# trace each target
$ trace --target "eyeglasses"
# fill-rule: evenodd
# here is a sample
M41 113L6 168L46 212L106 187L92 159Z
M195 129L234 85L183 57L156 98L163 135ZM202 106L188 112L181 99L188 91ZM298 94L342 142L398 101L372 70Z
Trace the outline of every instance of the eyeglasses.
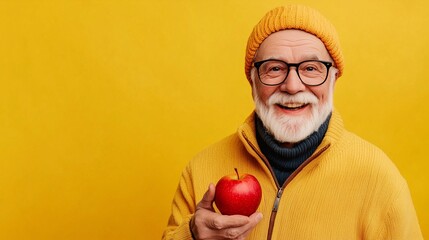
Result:
M287 63L281 60L270 59L256 62L254 64L255 68L256 67L260 81L265 85L274 86L282 84L286 79L290 71L290 67L295 67L298 76L302 83L308 86L317 86L321 85L326 81L330 67L332 67L332 63L330 62L315 60L309 60L303 61L299 63Z

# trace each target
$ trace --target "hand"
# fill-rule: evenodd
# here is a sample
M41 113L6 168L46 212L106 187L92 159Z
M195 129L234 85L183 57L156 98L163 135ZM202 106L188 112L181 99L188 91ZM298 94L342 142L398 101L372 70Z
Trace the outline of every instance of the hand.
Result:
M204 195L202 200L197 204L196 211L190 223L190 227L193 234L196 239L231 239L244 240L250 232L262 218L262 213L255 213L250 216L235 215L229 216L216 213L213 207L213 203L215 194L215 186L211 183L208 190Z

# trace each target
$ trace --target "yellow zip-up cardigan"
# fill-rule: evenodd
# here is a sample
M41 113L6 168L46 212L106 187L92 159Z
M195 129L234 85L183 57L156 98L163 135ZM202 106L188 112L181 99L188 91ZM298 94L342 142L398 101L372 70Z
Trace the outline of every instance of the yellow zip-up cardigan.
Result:
M258 179L262 186L263 196L258 211L263 213L264 217L252 231L247 239L252 240L275 239L311 240L338 239L350 240L355 239L368 239L372 240L387 239L415 240L423 239L407 184L389 158L378 148L346 130L338 113L334 111L324 138L314 154L288 178L283 186L278 186L271 168L258 146L255 133L253 112L241 126L236 133L205 149L189 162L182 174L177 191L173 199L171 215L163 235L163 239L191 239L189 221L196 209L196 205L202 198L210 183L215 183L224 175L232 174L237 167L240 173L250 173Z

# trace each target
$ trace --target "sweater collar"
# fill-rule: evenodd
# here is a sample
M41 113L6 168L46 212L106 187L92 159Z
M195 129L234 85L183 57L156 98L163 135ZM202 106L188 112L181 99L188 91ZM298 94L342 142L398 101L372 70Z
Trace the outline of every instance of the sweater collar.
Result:
M314 152L321 142L327 130L331 114L329 115L319 128L305 139L299 142L295 143L293 147L289 148L283 147L272 135L268 133L261 120L257 115L254 115L255 121L256 137L257 135L258 144L261 148L262 152L267 156L267 151L271 153L273 159L292 159L299 158L303 157L304 160L310 156Z
M237 132L239 137L250 154L251 153L254 157L259 157L263 156L257 142L256 135L256 130L254 122L255 122L255 117L256 113L252 112L242 125L238 128ZM339 113L334 109L325 135L321 143L317 148L315 152L318 152L318 150L324 148L329 145L333 145L340 139L343 134L345 130L344 128L343 121Z

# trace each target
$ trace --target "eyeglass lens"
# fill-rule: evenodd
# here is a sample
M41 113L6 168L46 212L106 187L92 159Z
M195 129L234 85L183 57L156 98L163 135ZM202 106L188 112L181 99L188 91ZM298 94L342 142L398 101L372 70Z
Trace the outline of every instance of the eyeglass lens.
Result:
M261 64L258 71L260 79L264 84L271 85L276 85L282 83L286 78L289 73L291 66L288 66L288 64L282 61L274 60L269 60ZM296 66L296 70L300 78L304 84L311 85L318 85L322 83L326 80L328 69L326 65L319 61L305 61L298 64L294 64L293 66Z

